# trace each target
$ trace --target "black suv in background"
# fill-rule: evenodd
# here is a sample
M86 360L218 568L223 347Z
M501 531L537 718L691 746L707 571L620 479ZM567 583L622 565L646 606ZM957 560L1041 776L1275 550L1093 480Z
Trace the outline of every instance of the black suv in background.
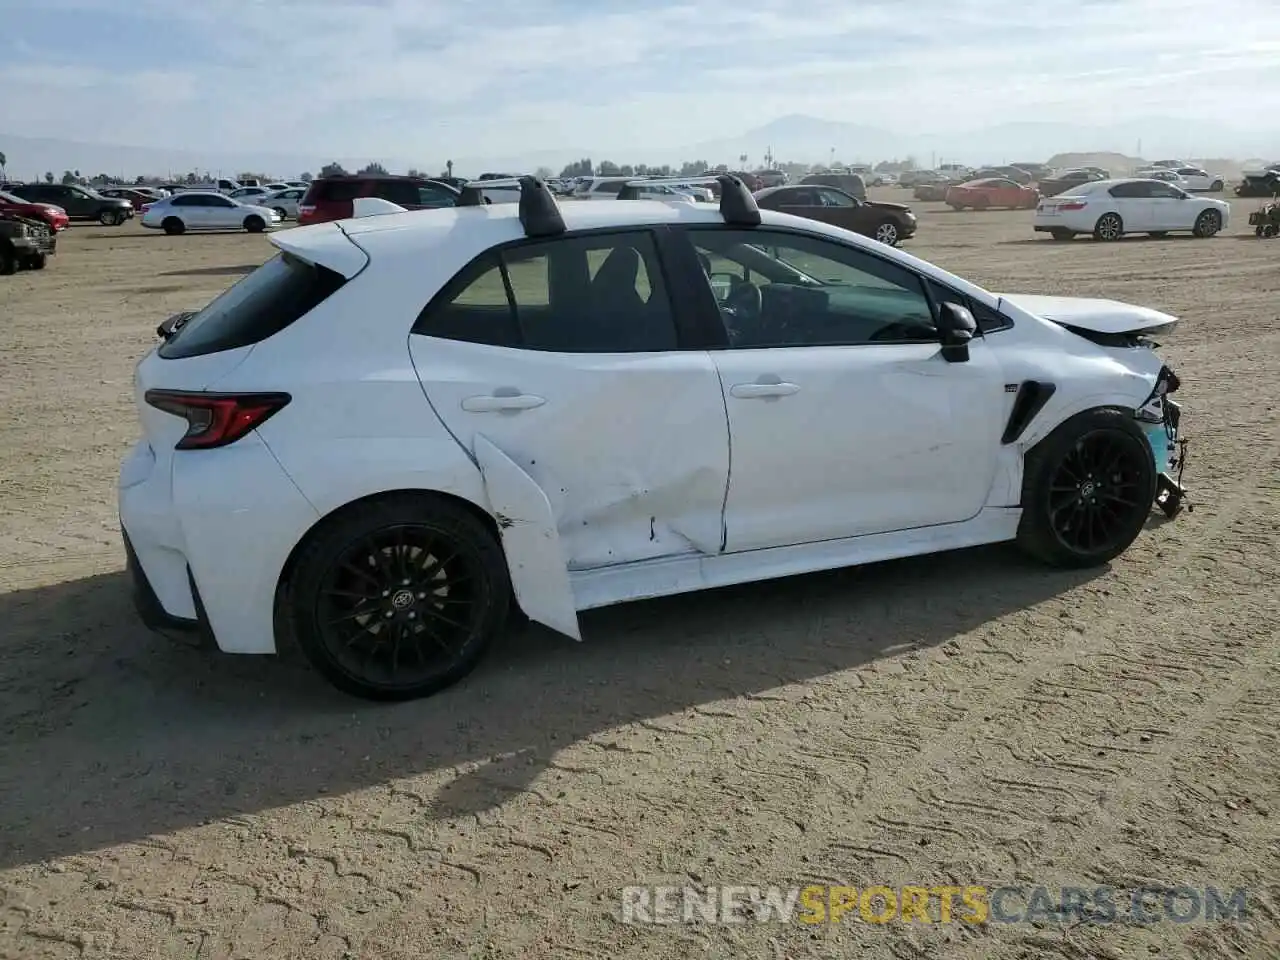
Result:
M29 202L53 204L64 209L71 220L95 220L107 226L118 226L134 216L134 208L128 200L105 197L91 189L73 184L30 183L12 187L7 191Z

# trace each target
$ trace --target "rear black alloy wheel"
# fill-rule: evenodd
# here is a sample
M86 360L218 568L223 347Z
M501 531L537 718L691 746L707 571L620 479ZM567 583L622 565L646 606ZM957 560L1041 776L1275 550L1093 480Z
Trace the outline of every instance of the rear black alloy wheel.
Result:
M1072 240L1076 234L1073 231L1062 228L1051 229L1051 236L1054 241L1064 242Z
M1082 412L1060 426L1026 456L1022 516L1017 542L1030 553L1054 565L1066 567L1087 567L1106 563L1126 550L1141 532L1155 499L1157 474L1150 445L1130 412L1109 407Z
M167 235L179 235L185 232L185 225L183 221L176 217L168 217L163 220L161 227Z
M432 694L469 674L504 624L511 597L503 554L492 534L474 516L447 502L405 496L359 504L320 529L296 565L289 589L295 637L312 664L341 690L372 700L404 700Z
M255 214L247 217L244 222L243 226L248 232L255 233L263 232L266 228L266 224L262 217Z

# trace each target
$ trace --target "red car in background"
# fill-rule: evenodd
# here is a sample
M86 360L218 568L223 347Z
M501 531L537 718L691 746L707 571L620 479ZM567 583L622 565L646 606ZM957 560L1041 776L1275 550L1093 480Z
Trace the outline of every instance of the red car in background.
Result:
M945 195L945 202L957 211L969 208L976 210L992 208L1023 209L1035 209L1040 199L1039 191L1033 187L1020 185L1012 180L1003 178L991 178L970 181L948 188Z
M9 213L28 218L42 220L56 232L66 229L69 224L69 218L65 210L55 205L28 201L4 191L0 191L0 212Z

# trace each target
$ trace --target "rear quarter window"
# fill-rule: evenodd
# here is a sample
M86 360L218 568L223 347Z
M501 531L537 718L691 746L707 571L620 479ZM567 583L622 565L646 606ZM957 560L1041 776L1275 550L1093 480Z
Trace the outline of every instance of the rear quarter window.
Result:
M158 354L165 359L178 359L214 353L255 344L281 331L308 313L343 286L346 280L341 274L318 265L312 265L288 253L281 253L225 291L192 317L167 341L160 346Z

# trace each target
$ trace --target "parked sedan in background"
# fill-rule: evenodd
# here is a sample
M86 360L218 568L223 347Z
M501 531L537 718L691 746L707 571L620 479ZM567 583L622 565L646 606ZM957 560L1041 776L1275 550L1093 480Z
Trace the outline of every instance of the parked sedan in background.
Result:
M1198 192L1222 192L1225 187L1224 179L1201 168L1192 166L1185 166L1176 169L1175 173L1181 180L1187 190Z
M94 190L74 184L29 183L11 187L8 192L29 202L51 204L62 208L72 220L95 220L107 226L118 226L134 216L134 208L128 200L104 197Z
M226 194L231 199L246 203L257 203L264 197L273 192L273 191L265 187L259 186L248 186L235 189Z
M941 201L945 199L947 192L955 183L951 180L944 178L940 179L933 179L917 183L914 188L913 195L916 200L925 201Z
M918 220L907 205L862 200L834 187L801 184L767 188L754 194L759 207L831 224L875 239L892 246L915 235Z
M1190 232L1201 238L1213 237L1229 224L1230 205L1222 200L1192 195L1175 185L1161 180L1142 178L1128 178L1084 184L1056 197L1043 199L1038 206L1033 228L1037 232L1047 232L1056 240L1069 240L1080 234L1088 234L1101 241L1115 241L1127 234L1144 232L1159 238L1170 232Z
M63 230L69 225L69 218L65 210L53 204L32 202L5 191L0 191L0 213L25 218L41 220L50 226L55 232Z
M281 218L277 212L267 207L245 204L219 193L190 191L177 194L149 205L142 215L141 226L161 230L170 235L181 234L189 230L246 230L250 232L263 232L268 226L280 224Z
M1021 185L1007 178L990 178L970 181L950 188L945 195L945 202L955 210L971 209L982 210L991 208L1032 209L1039 203L1040 193L1035 188Z
M138 189L126 187L105 187L97 191L104 197L128 200L136 211L142 210L142 206L155 202L159 197Z
M253 203L272 209L283 219L297 219L299 203L306 192L306 188L290 187L264 195Z
M1108 179L1107 175L1088 169L1083 168L1064 171L1056 176L1048 177L1037 182L1037 187L1041 195L1045 197L1054 196L1085 183Z

